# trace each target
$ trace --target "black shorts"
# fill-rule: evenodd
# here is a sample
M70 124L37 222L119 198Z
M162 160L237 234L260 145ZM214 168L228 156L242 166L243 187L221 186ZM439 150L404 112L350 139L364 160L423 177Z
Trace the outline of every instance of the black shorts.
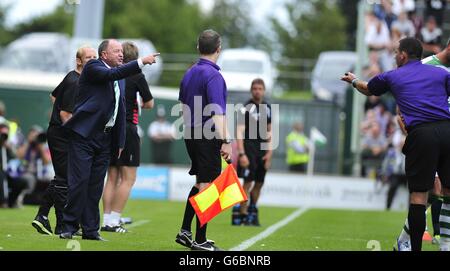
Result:
M110 162L110 166L121 166L138 167L140 164L140 138L137 132L137 127L134 123L126 122L126 132L125 145L123 150L119 159L116 157L116 152L112 152L111 160Z
M238 176L244 179L244 182L253 181L263 183L265 179L266 172L267 172L264 166L264 162L263 157L267 152L266 150L261 150L261 142L254 140L244 140L244 147L246 155L249 161L249 165L248 170L243 168L238 164Z
M190 175L196 175L196 183L208 183L216 179L220 175L221 171L221 158L220 151L222 142L216 139L184 139L187 151L191 160L191 168L189 172Z
M441 179L442 186L446 188L450 188L450 121L439 121L428 123L420 124L408 129L408 135L402 151L406 155L405 165L405 169L408 182L408 187L411 192L426 192L432 189L434 185L436 171Z

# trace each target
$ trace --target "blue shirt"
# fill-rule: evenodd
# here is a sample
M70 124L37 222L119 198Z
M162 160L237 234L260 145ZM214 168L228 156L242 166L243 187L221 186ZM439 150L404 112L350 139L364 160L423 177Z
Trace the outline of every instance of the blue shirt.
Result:
M215 115L225 115L226 111L226 106L227 90L225 81L219 71L220 69L218 65L206 59L200 58L198 62L189 69L185 74L180 84L179 101L189 108L190 112L183 111L183 115L186 127L203 127L205 123Z
M441 68L429 65L422 64L420 60L411 60L406 64L394 70L380 74L369 81L368 88L371 94L379 96L389 91L393 94L404 118L406 127L411 127L421 123L424 123L450 119L450 113L448 103L448 98L450 94L450 73Z

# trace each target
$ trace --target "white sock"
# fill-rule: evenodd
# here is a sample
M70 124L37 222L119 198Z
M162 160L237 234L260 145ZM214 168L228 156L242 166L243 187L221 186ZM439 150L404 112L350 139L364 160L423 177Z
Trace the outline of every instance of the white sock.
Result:
M111 218L111 214L109 213L104 213L103 218L103 226L109 225L110 223Z
M450 203L442 203L441 211L439 220L440 224L440 244L441 250L448 250L450 246ZM444 198L444 202L449 202L450 200L450 199Z
M111 218L109 226L116 226L120 225L120 221L121 213L120 213L113 211L111 213Z
M427 210L429 209L426 209L425 214L425 222L426 228L425 226L425 231L428 231L427 220L427 212L428 214Z
M410 241L409 228L408 219L406 219L404 226L398 239L399 239L400 242L405 242Z

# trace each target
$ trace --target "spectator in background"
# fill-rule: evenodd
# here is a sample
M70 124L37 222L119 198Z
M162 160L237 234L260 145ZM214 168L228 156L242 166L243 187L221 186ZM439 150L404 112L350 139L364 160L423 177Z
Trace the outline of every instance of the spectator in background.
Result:
M408 19L408 16L406 12L403 11L399 13L397 20L392 23L391 31L391 35L394 29L398 29L401 33L400 37L402 36L411 37L415 37L415 29L414 25L411 20Z
M421 40L423 44L422 45L424 50L424 54L427 58L430 54L436 54L440 52L441 50L442 32L441 28L438 27L436 20L433 16L431 16L427 18L425 26L421 29L420 34L420 40Z
M3 200L7 197L9 207L21 207L23 203L24 194L32 192L36 184L38 176L38 170L43 168L43 164L49 162L49 157L45 149L45 146L36 146L39 144L30 144L30 142L36 142L37 136L40 131L38 127L33 127L30 131L28 141L21 146L18 150L17 157L15 155L9 143L7 133L9 133L9 127L4 123L0 125L0 134L2 134L1 155L1 169L3 177L2 187L3 195ZM39 159L42 155L43 159ZM6 186L5 180L8 182Z
M17 122L10 120L6 119L5 114L6 116L6 107L4 103L0 100L0 123L5 123L9 128L9 132L8 141L12 148L14 149L23 143L24 139L24 137L19 126Z
M407 180L405 170L405 157L402 151L403 146L405 142L406 136L402 132L395 120L398 117L394 116L391 122L394 130L392 135L390 144L385 157L382 164L382 170L381 170L383 177L389 184L389 188L387 196L386 209L390 210L394 198L398 188L401 184L406 186Z
M392 3L392 10L395 15L399 16L402 12L407 13L413 12L415 9L415 4L414 0L393 0Z
M372 123L377 122L377 119L375 110L372 108L373 109L368 109L365 114L364 120L361 123L360 128L362 136L365 137L370 134L372 127Z
M375 110L377 121L380 125L380 129L382 134L386 136L386 131L389 123L391 119L392 115L387 109L387 107L385 103L380 103L376 108L375 106Z
M301 122L297 122L293 124L293 129L286 138L286 162L288 165L290 171L297 172L306 173L307 165L309 161L309 139L305 136L304 131L304 126Z
M432 16L436 19L436 23L440 26L442 26L443 22L443 16L446 8L447 2L449 0L426 0L426 10L425 14L427 17Z
M372 22L368 27L367 32L365 37L365 41L368 47L369 47L369 51L373 51L377 52L379 58L382 71L390 70L392 67L391 61L388 55L388 50L390 47L391 40L390 39L390 33L387 25L384 21L374 18Z
M371 122L369 133L363 138L361 147L362 151L361 155L363 167L363 176L375 177L377 173L380 168L383 158L388 146L387 140L384 134L382 134L380 124L377 122Z
M372 110L371 109L373 110L381 104L383 103L383 102L379 96L368 96L366 100L364 106L364 110L367 114L368 110Z
M393 13L392 6L392 4L390 0L382 0L380 4L375 4L374 7L374 13L377 18L385 22L389 30L390 29L392 24L396 19L397 15Z
M364 78L367 78L368 80L373 77L381 73L382 72L381 69L379 62L379 57L377 52L375 51L370 51L369 54L369 61L368 65L364 68L363 73Z
M154 101L147 82L142 72L126 78L125 85L126 128L126 139L124 148L119 158L113 151L108 170L108 178L103 193L103 224L101 231L124 233L128 231L121 226L121 215L129 196L131 190L136 180L137 168L140 164L140 149L141 143L137 128L141 108L150 109L154 107ZM126 63L138 59L138 48L134 43L128 42L122 43L123 51L123 62ZM143 102L142 107L140 102L141 96Z
M154 163L159 164L168 164L172 163L171 151L173 142L175 137L175 128L173 124L169 122L165 119L166 114L164 106L160 105L158 108L156 113L157 119L149 125L147 133L150 139L152 150L152 158Z
M14 153L10 145L8 140L9 128L7 124L4 122L0 124L0 208L15 207L19 207L20 205L17 201L22 192L26 189L28 185L26 180L20 178L16 178L21 170L19 160L15 159ZM19 166L13 170L14 165Z

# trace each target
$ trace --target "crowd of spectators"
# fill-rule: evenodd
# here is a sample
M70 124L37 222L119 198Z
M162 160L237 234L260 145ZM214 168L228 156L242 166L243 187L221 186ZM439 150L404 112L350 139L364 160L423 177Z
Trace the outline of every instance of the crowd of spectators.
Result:
M25 137L16 121L6 119L5 114L6 108L3 102L0 100L0 208L15 208L20 207L24 204L37 204L41 200L40 196L53 176L53 172L50 154L46 140L45 131L39 126L35 125L31 127Z

